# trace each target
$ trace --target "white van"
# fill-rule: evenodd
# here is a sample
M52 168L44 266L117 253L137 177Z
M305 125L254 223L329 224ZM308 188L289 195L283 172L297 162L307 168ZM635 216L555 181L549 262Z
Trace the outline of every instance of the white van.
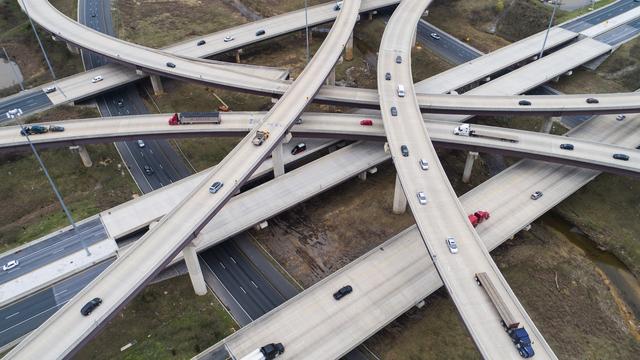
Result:
M399 97L404 97L405 95L405 90L403 85L402 84L398 84L397 89L397 93Z

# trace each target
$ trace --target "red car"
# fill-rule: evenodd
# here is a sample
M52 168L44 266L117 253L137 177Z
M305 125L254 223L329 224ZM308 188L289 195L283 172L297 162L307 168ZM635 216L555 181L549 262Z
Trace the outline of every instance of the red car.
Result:
M371 126L373 125L373 121L370 119L364 119L360 121L360 125L367 126Z

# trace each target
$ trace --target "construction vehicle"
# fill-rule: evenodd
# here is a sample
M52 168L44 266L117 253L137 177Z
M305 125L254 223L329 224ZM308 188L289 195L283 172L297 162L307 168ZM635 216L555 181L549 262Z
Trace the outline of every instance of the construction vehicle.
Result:
M216 94L214 89L207 87L205 87L205 90L214 96L221 104L222 105L218 105L218 110L221 112L226 112L230 111L230 107ZM225 42L227 41L225 37ZM233 40L233 38L230 39Z
M470 124L462 124L454 128L453 133L455 135L461 136L476 137L481 137L495 139L503 141L508 141L514 143L518 142L519 138L515 135L513 135L493 130L483 129L472 129Z
M238 360L270 360L274 359L280 355L284 352L284 346L280 343L271 343L253 351L247 355Z
M263 144L263 142L267 140L269 136L270 135L268 131L264 130L258 130L255 135L252 141L253 144L257 146L259 146Z
M486 211L478 210L472 214L468 215L469 220L473 226L474 227L481 223L485 220L489 219L490 215L490 213Z
M64 131L64 127L57 125L44 126L42 125L31 125L29 126L25 126L21 129L20 134L23 136L30 135L43 134L51 131L52 132L60 132Z
M180 113L175 113L168 121L169 125L199 124L220 124L221 120L218 112L184 112Z
M475 277L476 281L486 292L501 318L501 323L517 349L520 355L524 358L529 358L535 355L530 338L526 329L520 326L519 322L513 315L502 299L499 294L487 273L484 272L480 273L476 273Z

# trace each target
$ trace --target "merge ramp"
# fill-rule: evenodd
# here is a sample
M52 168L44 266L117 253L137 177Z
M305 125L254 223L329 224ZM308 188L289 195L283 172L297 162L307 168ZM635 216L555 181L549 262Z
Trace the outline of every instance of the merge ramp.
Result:
M7 356L13 359L30 359L46 357L63 357L70 356L95 335L119 311L193 239L273 150L316 93L335 64L352 31L358 16L360 1L352 0L344 3L329 34L307 66L281 99L274 106L267 115L236 147L219 165L218 169L211 174L184 200L87 287L78 294L53 316L12 350ZM90 322L79 313L79 309L96 296L103 296L103 304L92 312ZM261 147L255 147L250 141L259 129L270 129L271 139ZM209 193L208 186L219 179L227 184L214 195Z

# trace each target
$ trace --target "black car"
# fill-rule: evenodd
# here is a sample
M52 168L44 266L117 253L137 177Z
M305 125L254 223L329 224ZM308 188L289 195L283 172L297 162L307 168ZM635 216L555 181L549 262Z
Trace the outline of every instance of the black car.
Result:
M197 46L201 46L205 44L206 42L205 40L201 40L197 42Z
M531 102L527 100L520 100L519 103L519 105L524 106L530 106L531 104Z
M402 58L399 54L396 58L395 62L398 64L401 64L402 62Z
M167 61L166 66L171 68L175 68L176 66L175 64L171 62L168 62Z
M87 316L92 313L92 311L96 308L102 303L102 299L100 298L94 298L82 307L81 311L80 311L83 316Z
M397 116L398 112L397 114L397 110L396 107L391 107L390 111L392 116Z
M349 285L343 287L333 294L333 296L335 300L339 300L345 296L349 294L353 291L352 287Z
M567 144L561 144L560 147L561 149L566 150L574 150L574 145L572 144L565 143Z
M306 150L306 144L304 143L299 143L291 150L291 154L294 155L296 155Z
M391 75L388 71L385 75L385 80L391 80Z
M595 98L588 98L587 97L586 102L590 104L595 104L599 103L599 100Z
M407 146L406 145L402 145L401 148L401 152L403 157L408 157L409 155L409 151Z
M150 175L152 175L154 172L153 168L151 166L147 165L146 166L145 164L144 169L145 174Z
M262 29L258 30L255 34L256 36L260 36L265 34L265 30Z
M613 155L613 158L619 160L627 161L631 158L628 155L624 154L617 153Z

